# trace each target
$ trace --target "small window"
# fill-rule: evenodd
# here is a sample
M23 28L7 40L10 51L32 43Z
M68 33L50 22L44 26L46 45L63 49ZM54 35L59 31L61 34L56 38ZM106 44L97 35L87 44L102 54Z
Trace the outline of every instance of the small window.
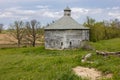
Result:
M70 42L70 46L72 46L72 42Z
M61 46L63 46L63 42L61 42Z

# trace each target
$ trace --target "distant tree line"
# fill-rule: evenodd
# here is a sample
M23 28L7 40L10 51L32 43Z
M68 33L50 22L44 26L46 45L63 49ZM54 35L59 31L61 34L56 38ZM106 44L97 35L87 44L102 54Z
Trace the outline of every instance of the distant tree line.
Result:
M14 23L10 25L9 30L9 31L13 37L17 39L17 44L19 48L21 44L22 43L30 43L34 48L36 44L36 40L40 37L40 34L43 34L43 30L44 31L40 24L41 23L36 20L32 20L30 21L25 22L21 21L15 21Z
M83 25L90 28L90 41L96 42L96 41L108 39L116 38L120 38L120 21L117 19L112 20L108 21L104 21L96 22L96 20L89 17L87 17L86 23L85 21Z

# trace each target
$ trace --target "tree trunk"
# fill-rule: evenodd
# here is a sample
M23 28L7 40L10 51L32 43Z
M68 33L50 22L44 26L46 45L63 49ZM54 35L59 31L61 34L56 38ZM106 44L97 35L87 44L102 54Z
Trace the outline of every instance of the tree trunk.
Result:
M96 49L96 54L99 55L105 56L114 55L120 56L120 52L109 52L97 51Z
M33 41L32 46L35 47L35 41Z
M19 39L18 41L18 46L19 48L21 43Z
M32 46L35 47L36 39L34 35L33 37L33 41Z

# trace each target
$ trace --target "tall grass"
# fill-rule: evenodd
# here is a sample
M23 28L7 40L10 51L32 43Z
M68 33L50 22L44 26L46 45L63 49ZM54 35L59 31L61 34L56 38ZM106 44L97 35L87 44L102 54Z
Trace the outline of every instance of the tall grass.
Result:
M72 67L77 66L77 62L73 61L75 60L74 57L82 52L72 50L62 51L52 50L54 51L49 50L45 50L44 47L37 47L35 48L19 48L9 49L0 49L0 80L81 80L81 78L77 77L72 71ZM86 53L84 52L83 52L81 53Z
M120 51L120 38L114 38L116 39L104 40L94 43L91 42L91 43L95 48L99 50L110 51Z
M116 56L103 57L101 56L96 55L94 51L85 51L81 49L75 50L60 50L62 51L56 50L45 50L44 47L36 47L34 48L31 47L27 48L22 48L0 49L0 80L84 80L77 76L76 76L72 70L73 67L78 66L93 67L103 72L103 76L105 74L112 73L113 75L113 79L111 80L119 80L120 78L120 58ZM96 43L92 43L90 44L96 48L96 49L101 50L116 51L120 51L120 45L119 47L120 41L120 39L111 39L113 40L101 41ZM93 64L87 63L81 63L81 60L82 56L90 52L94 54L92 56L89 60L94 62ZM110 46L111 45L113 46Z
M113 78L111 79L106 79L109 80L119 80L120 78L120 56L114 55L109 56L105 57L98 55L97 56L95 52L93 52L93 54L91 58L89 60L93 62L93 64L89 63L80 63L81 66L93 67L98 69L98 70L102 71L103 75L110 74L108 73L113 74ZM110 51L115 52L120 51L120 38L115 38L117 39L104 40L94 43L91 42L91 45L95 47L96 50L106 51Z

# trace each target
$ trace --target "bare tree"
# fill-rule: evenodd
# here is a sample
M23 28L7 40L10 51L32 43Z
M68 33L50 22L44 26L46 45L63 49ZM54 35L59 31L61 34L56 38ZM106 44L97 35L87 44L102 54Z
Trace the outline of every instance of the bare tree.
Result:
M20 21L16 21L11 25L10 26L10 31L11 35L17 39L17 43L18 47L20 47L21 41L23 37L25 29L24 26L24 22Z
M31 43L34 48L36 44L36 39L38 38L39 30L40 32L40 27L41 27L39 22L36 20L31 20L30 22L26 22L27 34L26 39L27 37L27 41L28 39Z
M0 34L2 32L3 28L3 24L0 24Z

